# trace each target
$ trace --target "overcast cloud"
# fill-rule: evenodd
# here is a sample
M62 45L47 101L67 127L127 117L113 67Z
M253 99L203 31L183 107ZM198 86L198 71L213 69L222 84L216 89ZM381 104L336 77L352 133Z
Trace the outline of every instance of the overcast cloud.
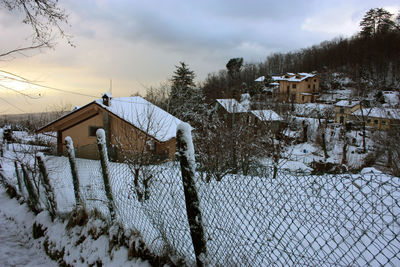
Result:
M227 61L233 57L242 57L248 62L262 62L271 52L285 52L304 48L338 36L351 36L359 30L359 21L368 9L376 7L384 7L393 13L400 9L398 1L386 0L296 1L234 0L214 1L210 0L196 1L155 1L67 0L58 3L67 10L71 26L64 29L72 35L75 48L69 47L63 40L59 40L55 50L48 50L25 57L17 57L10 61L0 63L0 69L6 69L48 85L74 91L85 92L97 96L109 88L109 79L113 78L113 95L125 96L138 91L144 93L146 86L157 85L171 76L175 65L184 60L197 75L197 81L203 80L207 74L224 68ZM20 23L22 18L0 9L1 51L22 45L29 35L29 29ZM27 100L32 106L24 106L25 111L39 111L45 106L58 101L69 102L74 105L86 104L90 99L72 97L41 89L31 88L31 92L41 94L41 100ZM10 100L16 97L9 93L1 96ZM20 112L9 106L8 113Z

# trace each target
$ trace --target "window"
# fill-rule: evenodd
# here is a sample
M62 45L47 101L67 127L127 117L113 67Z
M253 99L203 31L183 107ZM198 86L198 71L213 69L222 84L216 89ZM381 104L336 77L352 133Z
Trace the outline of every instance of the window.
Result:
M371 119L367 119L367 123L371 123Z
M311 89L311 85L309 84L308 83L308 88Z
M344 108L342 106L340 109L340 113L344 113Z
M314 83L313 85L313 91L317 90L316 89L316 87Z
M302 97L302 101L304 101L304 94Z
M342 115L340 118L340 123L344 123L344 117Z
M374 120L374 123L377 124L378 124L378 120Z
M315 82L318 80L314 79L314 83Z
M90 136L94 136L95 138L96 134L97 129L101 128L102 127L94 126L89 126L88 129L88 135Z
M294 88L296 88L296 84L292 84L292 88L296 89Z
M384 120L382 121L381 122L382 125L386 125L386 121Z

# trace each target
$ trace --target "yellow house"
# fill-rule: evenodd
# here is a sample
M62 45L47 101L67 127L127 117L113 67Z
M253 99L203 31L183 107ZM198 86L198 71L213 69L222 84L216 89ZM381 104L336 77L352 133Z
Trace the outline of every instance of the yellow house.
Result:
M353 114L354 119L358 121L362 121L364 116L366 126L372 127L381 130L386 130L390 129L394 125L400 126L400 109L385 108L381 108L375 107L373 108L365 108L357 110Z
M354 113L356 111L361 108L360 107L360 103L359 101L345 100L341 100L335 104L335 117L334 122L337 123L346 124L348 120L351 120Z
M320 88L320 78L316 74L304 73L288 73L282 76L275 76L271 77L276 81L279 82L279 100L283 102L300 103L306 103L315 102L319 96Z
M128 154L143 153L149 154L162 159L173 159L175 154L175 144L176 128L182 121L139 96L129 97L114 98L109 94L104 94L101 99L92 102L80 108L74 110L70 113L46 125L38 130L38 132L57 132L57 151L59 155L65 154L64 138L70 136L74 142L75 152L77 157L98 159L96 131L99 128L103 128L106 133L106 140L110 158L114 160L123 160Z

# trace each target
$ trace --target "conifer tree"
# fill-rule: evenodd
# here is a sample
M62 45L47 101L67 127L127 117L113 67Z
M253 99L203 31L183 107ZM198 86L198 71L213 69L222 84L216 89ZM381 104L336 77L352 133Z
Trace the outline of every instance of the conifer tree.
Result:
M196 107L202 100L202 94L201 90L195 88L194 80L195 76L195 73L189 69L189 67L184 62L180 62L180 66L175 66L176 68L173 75L171 79L172 84L168 111L172 114L185 121L190 122L193 118L194 114L196 111Z
M392 19L393 14L382 8L373 8L368 11L364 16L360 23L361 29L361 36L366 37L370 37L374 36L378 34L386 33L394 29L395 25L394 21Z

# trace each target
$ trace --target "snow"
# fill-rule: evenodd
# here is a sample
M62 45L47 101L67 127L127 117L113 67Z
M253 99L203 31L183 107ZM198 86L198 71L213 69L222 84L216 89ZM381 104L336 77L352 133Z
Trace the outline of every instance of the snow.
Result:
M304 104L294 104L295 110L295 114L299 116L306 117L319 118L317 117L329 115L329 113L333 113L333 106L328 104L312 103L306 103Z
M272 76L273 80L278 81L285 81L296 82L300 82L308 78L311 78L317 75L313 74L307 73L298 73L297 75L293 73L287 73L286 75L280 76ZM290 77L287 77L288 76Z
M75 152L72 138L69 136L68 136L65 138L66 148L68 152L68 154L72 156L72 158L75 158Z
M167 141L175 137L177 127L182 121L139 96L131 97L112 98L110 106L103 105L102 100L95 100L96 103L112 113L113 114L125 120L144 132L148 133L149 135L162 142Z
M262 77L259 77L253 81L257 82L263 82L265 80L265 76L260 76Z
M360 110L355 111L353 114L357 116L362 116L362 115L374 118L385 118L389 119L400 120L400 111L399 109L381 108L373 107L375 108L364 108L362 111Z
M178 125L177 131L181 131L182 133L182 140L185 142L187 146L185 151L183 151L183 152L185 156L188 160L189 166L191 170L192 173L195 173L195 166L196 168L195 157L194 146L193 144L191 131L192 129L190 125L186 123L180 123L182 124Z
M217 102L229 113L244 113L248 111L248 109L241 104L235 99L216 99Z
M35 240L31 237L33 223L35 218L33 214L29 212L25 205L21 205L14 199L9 198L2 187L0 187L0 241L0 262L1 266L28 266L32 267L45 266L58 266L58 264L47 257L41 246L39 241Z
M342 100L338 102L334 105L340 107L353 107L361 103L359 101L343 100Z
M281 121L283 120L277 113L272 110L251 110L253 111L249 111L253 114L261 121Z
M399 92L391 91L384 91L383 94L385 102L384 106L385 105L390 106L392 107L397 106L400 104L400 94Z
M106 144L106 135L104 129L100 128L98 130L97 128L96 134L98 143L100 143L104 145Z
M311 169L308 165L311 161L323 159L320 147L311 142L294 145L282 152L284 158L280 159L278 178L272 179L268 168L263 169L262 176L236 174L229 174L220 181L204 182L201 172L196 172L196 186L199 190L201 208L207 237L207 262L211 265L242 265L267 266L277 262L289 265L367 265L371 256L381 260L388 256L394 266L399 264L398 250L400 246L398 238L398 225L392 221L399 217L398 198L399 178L385 174L373 168L365 168L358 174L307 176ZM159 254L167 244L180 256L186 259L187 265L194 262L193 249L191 243L179 170L173 163L145 167L153 176L149 200L138 202L133 189L132 173L126 164L110 162L111 186L115 195L117 219L127 231L133 229L139 233L152 252ZM89 228L100 229L104 223L100 220L94 220L86 227L74 229L66 233L64 223L59 222L51 223L44 212L35 219L48 226L47 234L57 248L66 247L66 262L79 267L79 257L92 262L101 257L104 266L128 266L133 263L126 261L127 251L122 248L112 252L112 261L108 254L108 240L104 235L97 239L87 238L79 247L75 246L81 234L86 233ZM77 159L77 165L83 197L89 211L98 210L104 217L108 215L99 161ZM68 212L75 208L71 173L69 169L68 159L64 157L46 157L46 163L55 189L59 212ZM337 138L339 128L326 129L327 143L333 146L328 152L330 162L340 162L341 143L330 142L328 138ZM11 162L13 152L6 150L6 158L2 160L3 172L15 186L15 171ZM188 145L187 155L194 160L189 124L181 124L176 128L182 130ZM310 139L314 138L318 124L316 119L306 118L295 118L309 122ZM348 145L348 160L362 162L363 155L350 153L357 147ZM271 160L265 158L264 165L271 166ZM349 136L359 137L356 132L348 132ZM387 213L379 212L380 208L390 209ZM394 204L385 206L386 202ZM109 235L115 232L112 228Z

